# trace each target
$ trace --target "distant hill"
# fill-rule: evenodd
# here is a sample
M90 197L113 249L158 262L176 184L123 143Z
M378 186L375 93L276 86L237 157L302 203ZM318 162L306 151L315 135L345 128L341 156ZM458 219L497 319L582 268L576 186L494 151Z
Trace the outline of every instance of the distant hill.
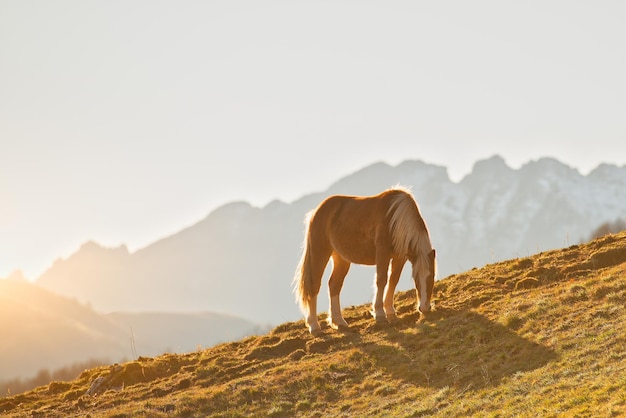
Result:
M604 237L586 244L489 265L443 279L434 285L435 310L424 317L417 316L415 290L395 294L399 320L392 324L376 324L365 305L349 307L343 312L353 331L343 333L326 328L320 337L310 337L302 320L280 325L267 334L183 355L167 355L87 370L72 382L54 382L29 393L0 400L0 411L12 417L94 415L101 416L272 417L364 416L373 417L402 416L625 416L626 406L626 233Z
M74 362L80 362L92 359L104 359L117 360L130 357L128 333L113 322L74 300L55 295L49 291L24 281L0 280L0 333L2 342L0 346L0 379L33 375L43 368L58 368Z
M59 296L23 280L0 280L0 380L30 377L42 370L51 370L91 360L119 361L125 359L134 358L138 355L153 356L167 352L184 352L261 332L265 329L249 320L213 313L115 313L104 315L67 297Z
M254 335L266 332L269 327L261 323L256 324L248 320L237 317L209 312L117 312L103 315L127 331L127 342L130 337L138 339L133 344L136 354L144 356L152 356L168 352L180 353L213 345L219 343L235 340L247 335Z
M300 255L304 215L331 194L372 195L398 183L411 187L429 227L437 251L440 278L494 261L523 256L580 242L604 223L626 218L626 167L601 165L586 176L556 160L547 158L530 162L518 169L509 168L501 157L496 156L476 163L471 173L457 183L451 181L445 168L417 161L407 161L395 166L376 163L340 180L324 192L307 195L291 203L275 201L260 209L243 202L235 202L220 207L196 224L131 254L124 248L104 248L94 243L87 243L67 259L59 260L38 279L39 285L90 304L100 311L152 311L211 310L275 324L299 318L300 314L291 294L291 280ZM352 267L345 283L342 298L346 304L361 303L371 299L374 270L366 267ZM407 267L398 287L406 290L412 286ZM320 298L320 309L327 309L325 289Z

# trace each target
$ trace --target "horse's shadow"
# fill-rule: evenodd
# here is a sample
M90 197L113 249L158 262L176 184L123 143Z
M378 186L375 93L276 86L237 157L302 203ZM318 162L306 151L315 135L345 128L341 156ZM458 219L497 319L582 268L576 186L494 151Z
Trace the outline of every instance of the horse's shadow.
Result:
M413 385L473 389L498 385L503 379L516 373L530 371L544 366L557 357L555 352L546 347L523 338L510 329L475 312L467 311L442 310L428 315L426 319L416 321L417 315L411 314L404 316L394 324L373 326L364 332L381 332L385 334L384 342L363 345L363 350L376 367L393 376Z

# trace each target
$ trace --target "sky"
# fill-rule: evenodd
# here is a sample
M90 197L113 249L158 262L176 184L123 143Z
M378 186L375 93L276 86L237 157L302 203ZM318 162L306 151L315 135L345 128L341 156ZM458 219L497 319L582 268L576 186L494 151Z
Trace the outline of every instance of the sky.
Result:
M220 1L92 0L38 1L0 0L0 278L20 268L27 278L36 279L58 258L66 258L90 239L110 248L125 244L131 252L198 222L219 206L239 199L261 207L275 199L289 202L309 193L322 191L342 177L380 160L394 165L406 160L419 160L447 167L451 179L458 181L468 174L476 161L499 153L514 169L539 157L552 156L586 174L600 163L626 165L626 2L561 0L495 1L322 1Z

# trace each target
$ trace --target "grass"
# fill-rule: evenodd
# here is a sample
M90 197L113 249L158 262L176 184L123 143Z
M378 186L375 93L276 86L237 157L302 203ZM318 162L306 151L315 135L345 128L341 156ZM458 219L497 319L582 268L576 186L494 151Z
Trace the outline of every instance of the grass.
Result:
M415 291L401 292L395 296L399 320L392 324L375 324L366 305L346 308L343 314L354 330L343 334L326 328L320 338L310 338L302 321L283 324L264 336L250 338L183 355L168 355L86 370L73 382L55 382L18 396L0 399L0 411L8 416L177 417L215 416L220 417L268 416L272 417L381 416L421 417L426 416L622 416L626 410L626 234L604 237L591 243L494 264L443 279L435 285L436 310L423 318L415 313ZM85 394L98 376L105 383L91 396Z

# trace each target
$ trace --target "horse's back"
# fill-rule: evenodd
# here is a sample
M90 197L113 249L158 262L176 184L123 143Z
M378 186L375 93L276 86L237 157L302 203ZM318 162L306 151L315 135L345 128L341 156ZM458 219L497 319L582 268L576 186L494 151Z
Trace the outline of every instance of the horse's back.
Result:
M321 222L331 222L334 224L353 225L360 223L367 222L371 224L376 223L380 218L385 216L386 210L380 197L380 195L363 197L359 196L339 195L334 195L329 197L321 203L315 211L312 217Z
M321 242L325 242L332 247L332 250L347 260L360 264L375 264L377 248L384 247L390 247L386 215L389 205L386 198L381 195L363 197L359 196L333 195L322 202L313 215L310 226L310 235Z

